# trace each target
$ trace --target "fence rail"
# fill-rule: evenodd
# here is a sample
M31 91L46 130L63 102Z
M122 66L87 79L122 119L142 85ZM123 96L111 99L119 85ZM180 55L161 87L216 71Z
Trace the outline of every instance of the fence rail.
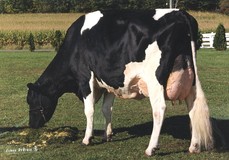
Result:
M201 47L202 48L215 48L213 46L214 36L215 38L215 33L211 32L212 33L201 34L203 35L202 42L203 40ZM225 33L227 44L227 48L229 48L229 33Z

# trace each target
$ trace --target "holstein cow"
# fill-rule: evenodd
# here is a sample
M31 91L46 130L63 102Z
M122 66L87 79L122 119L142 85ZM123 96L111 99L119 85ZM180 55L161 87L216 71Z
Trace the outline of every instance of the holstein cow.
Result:
M196 20L186 12L177 10L163 9L157 9L150 11L96 11L82 16L73 23L68 30L63 44L55 57L41 76L34 84L29 83L27 101L30 107L29 114L29 123L30 127L35 128L41 127L50 120L55 110L59 97L68 92L75 93L84 103L84 109L87 121L85 136L82 143L88 146L93 133L93 116L95 103L104 95L102 110L106 119L105 134L105 138L108 142L112 136L111 117L112 106L115 96L126 99L128 98L141 99L148 96L152 107L153 117L153 129L149 144L144 154L149 156L153 155L158 147L158 141L166 107L165 100L185 100L187 104L192 127L192 133L191 144L188 150L192 153L200 152L202 145L207 149L211 149L213 145L212 131L209 116L208 106L197 75L196 58L196 46L198 27Z

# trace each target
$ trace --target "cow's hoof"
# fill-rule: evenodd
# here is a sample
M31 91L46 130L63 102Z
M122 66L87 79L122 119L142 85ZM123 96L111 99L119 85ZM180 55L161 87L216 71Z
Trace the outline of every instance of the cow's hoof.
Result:
M145 156L150 157L154 155L155 155L155 151L147 151L146 149L145 154Z
M103 137L103 142L111 142L112 140L112 134L110 135L106 135L108 136Z
M191 145L189 148L189 152L192 153L200 153L201 152L200 148L198 144L193 144L195 145Z
M108 135L106 135L106 132L103 137L103 142L111 142L112 140L113 133L112 133Z
M111 134L107 136L107 142L111 142L112 140L112 134Z
M159 146L156 147L152 149L153 150L147 149L146 148L145 155L149 157L155 155L156 150L159 150L160 149Z
M92 142L93 137L91 137L88 139L84 138L82 142L82 145L87 146L93 143Z
M146 149L145 154L148 158L149 157L155 155L156 150L159 150L159 147L155 148L151 149L153 150Z
M82 141L82 143L80 143L84 146L87 146L91 144L91 142L87 141Z

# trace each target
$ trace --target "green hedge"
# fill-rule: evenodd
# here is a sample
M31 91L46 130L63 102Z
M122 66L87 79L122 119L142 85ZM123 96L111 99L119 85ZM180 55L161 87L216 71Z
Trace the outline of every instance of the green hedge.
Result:
M219 7L219 2L224 0L179 0L177 4L178 8L186 10L190 10L203 11L218 11Z
M100 9L144 9L165 8L169 8L169 0L0 0L0 13L60 13L60 12L64 13L71 12L88 12ZM219 1L229 1L227 0L178 0L175 5L179 8L182 8L188 10L195 10L214 11L219 9ZM224 6L226 5L222 5L222 7Z
M17 50L27 49L31 51L42 49L54 49L57 51L61 45L64 39L66 32L67 31L53 30L51 31L40 31L35 32L17 31L0 31L0 50L12 50L19 49ZM202 35L200 31L199 30L198 36L197 47L198 49L201 45L202 41Z
M53 31L42 31L36 32L18 31L0 31L0 49L25 49L31 49L30 47L32 47L32 49L32 50L37 49L53 49L58 50L59 47L63 40L65 33L65 31L57 31L51 30ZM32 45L33 45L35 46L31 46Z
M88 12L100 9L148 9L159 8L168 7L168 4L169 0L115 0L0 0L0 13L58 13L79 12Z

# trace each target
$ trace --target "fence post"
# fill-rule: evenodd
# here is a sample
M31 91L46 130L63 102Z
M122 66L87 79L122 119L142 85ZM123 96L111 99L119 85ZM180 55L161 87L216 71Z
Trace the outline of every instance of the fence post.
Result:
M226 40L227 44L227 48L229 48L229 33L225 33Z
M213 45L215 33L211 32L209 39L210 43L210 48L214 48Z
M212 32L210 33L201 34L203 35L202 41L203 41L201 45L201 48L214 48L213 45L214 41L215 33ZM229 48L229 33L225 33L225 35L227 43L227 48Z

